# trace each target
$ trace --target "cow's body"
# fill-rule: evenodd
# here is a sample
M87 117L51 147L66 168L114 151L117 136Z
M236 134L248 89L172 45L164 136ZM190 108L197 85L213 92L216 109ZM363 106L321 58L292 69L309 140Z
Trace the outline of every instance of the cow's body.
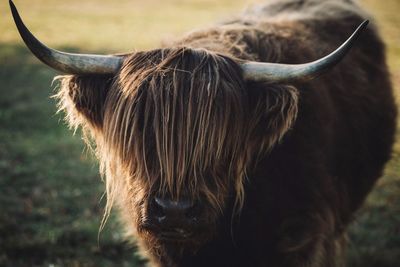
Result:
M124 56L123 64L116 73L111 73L109 64L99 75L97 63L92 75L87 75L88 69L82 69L83 75L64 76L58 97L71 126L82 126L94 139L103 172L107 179L108 213L114 201L119 206L128 234L138 241L141 250L155 266L214 266L325 267L342 266L344 262L346 227L380 175L390 155L394 137L396 112L382 42L372 25L363 33L355 46L341 63L324 75L312 81L260 82L245 80L240 63L253 61L292 64L299 64L319 59L337 48L367 16L352 0L284 0L271 2L257 7L232 20L209 29L194 32L164 48ZM49 59L53 52L37 53L38 43L30 49L48 65L72 73L79 72L79 64L69 67ZM108 62L109 58L93 57L96 62ZM113 58L111 69L118 64L119 58ZM20 31L25 31L16 15ZM32 37L24 33L25 41ZM73 57L79 61L87 58Z
M359 207L381 173L384 165L390 156L395 120L395 110L383 46L373 27L370 27L344 61L329 73L310 83L295 85L300 93L298 117L292 128L278 145L260 160L255 169L249 173L245 188L245 200L239 222L232 233L228 222L220 231L218 238L207 244L196 256L187 258L184 266L336 266L343 263L343 251L345 243L345 230L355 210ZM191 34L181 43L193 47L204 48L224 53L230 53L239 58L258 61L288 63L302 63L318 59L337 48L365 18L361 10L349 1L309 1L289 0L265 5L249 11L244 16L211 30ZM268 91L268 85L248 84L256 91ZM233 49L229 49L221 40L230 40L237 42ZM229 222L230 216L229 212L224 218ZM243 47L244 51L236 48Z

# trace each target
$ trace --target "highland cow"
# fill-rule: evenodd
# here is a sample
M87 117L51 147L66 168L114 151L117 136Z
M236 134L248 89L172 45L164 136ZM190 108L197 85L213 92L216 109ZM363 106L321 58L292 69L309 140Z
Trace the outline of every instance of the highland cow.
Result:
M46 64L68 75L59 77L61 84L57 97L71 127L82 127L86 136L95 143L96 154L101 164L101 173L106 177L107 199L105 220L114 204L118 206L129 236L138 241L140 249L154 266L341 266L345 265L346 228L377 179L389 158L394 137L396 110L385 59L384 46L373 25L362 32L368 16L353 0L285 0L269 2L248 10L242 15L208 29L195 31L163 48L123 55L93 55L64 53L44 46L25 27L11 1L13 15L22 37L33 53ZM352 32L360 24L358 30L342 45Z

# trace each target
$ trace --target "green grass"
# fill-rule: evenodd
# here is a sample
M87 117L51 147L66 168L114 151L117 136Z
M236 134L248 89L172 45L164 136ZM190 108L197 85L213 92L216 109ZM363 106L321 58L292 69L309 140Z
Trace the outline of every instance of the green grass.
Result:
M1 58L7 65L1 65L0 72L1 89L0 108L0 208L0 266L46 266L53 264L64 266L109 266L113 263L117 266L137 261L133 251L118 237L119 225L111 222L107 230L101 234L98 246L97 239L100 219L102 215L104 203L100 203L103 187L98 176L97 166L83 151L83 146L78 137L73 137L61 122L61 115L56 115L55 102L48 97L52 94L50 83L55 73L43 67L36 62L30 64L31 56L25 48L18 46L0 45Z
M104 188L99 176L96 163L85 149L78 132L74 137L62 122L62 114L56 114L55 101L49 97L53 94L51 83L56 73L39 63L22 44L9 13L7 1L0 1L0 266L107 266L140 266L141 262L131 247L123 241L120 235L120 225L112 217L98 240L98 231L105 201L100 201ZM23 18L35 34L46 43L55 48L72 51L99 52L119 52L156 47L159 42L195 28L206 26L242 9L246 4L256 1L224 0L167 1L153 0L144 1L112 0L61 1L55 0L40 0L30 1L14 0ZM350 235L349 266L364 267L400 267L400 136L398 136L393 159L388 165L384 175L360 212L351 228ZM364 0L363 2L376 17L388 45L389 61L398 98L400 88L400 2L396 0Z
M388 267L400 266L400 133L398 124L397 141L395 145L392 159L387 166L384 175L377 184L374 190L369 196L364 206L360 211L350 230L349 266ZM380 28L380 31L387 45L388 63L391 71L398 104L400 99L400 1L396 0L388 0L384 1L374 0L364 0L363 2L367 8L374 16Z

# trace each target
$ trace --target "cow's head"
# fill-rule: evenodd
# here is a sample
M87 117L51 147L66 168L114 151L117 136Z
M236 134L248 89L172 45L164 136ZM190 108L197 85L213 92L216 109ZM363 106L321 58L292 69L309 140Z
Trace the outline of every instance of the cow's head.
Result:
M61 86L58 97L71 125L83 126L96 142L97 154L106 177L109 206L115 201L120 208L129 228L148 242L148 248L160 248L160 244L176 247L180 246L194 250L213 236L223 217L229 219L233 211L238 211L243 203L245 172L254 161L254 155L265 151L280 139L289 128L297 114L297 91L293 86L270 85L270 90L260 90L256 87L249 91L242 77L240 65L228 57L203 50L180 47L141 52L126 56L118 72L114 75L74 75L61 77Z
M155 253L179 256L183 249L193 252L214 235L218 226L227 215L239 210L243 203L246 172L260 154L272 147L289 129L297 114L297 89L286 84L311 80L329 69L341 60L349 49L365 23L338 49L326 57L307 64L291 65L242 61L229 56L201 49L182 47L155 50L120 56L70 54L50 49L38 41L23 24L14 6L10 0L14 19L25 43L38 58L51 67L69 75L61 77L61 88L58 95L61 107L65 111L70 125L83 127L96 143L96 152L101 164L101 169L106 177L108 199L107 212L115 201L121 209L129 230L140 236L145 245Z

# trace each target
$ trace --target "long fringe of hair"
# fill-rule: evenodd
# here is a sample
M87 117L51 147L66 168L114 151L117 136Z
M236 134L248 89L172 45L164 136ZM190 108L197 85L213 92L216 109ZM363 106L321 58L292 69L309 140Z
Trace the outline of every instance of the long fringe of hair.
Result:
M150 190L176 198L186 195L195 198L204 196L215 209L221 211L225 201L231 191L235 193L236 209L240 210L244 201L244 188L246 172L254 158L265 152L278 142L290 127L297 114L297 90L289 86L269 86L268 90L249 89L241 77L240 66L230 57L200 49L180 47L172 49L161 49L128 55L117 77L101 76L64 76L60 78L61 86L58 95L60 109L65 110L68 123L73 127L82 126L85 132L95 140L96 152L101 164L101 171L106 178L107 194L106 219L116 198L125 185L121 174L126 175L131 179L139 179L146 183Z

